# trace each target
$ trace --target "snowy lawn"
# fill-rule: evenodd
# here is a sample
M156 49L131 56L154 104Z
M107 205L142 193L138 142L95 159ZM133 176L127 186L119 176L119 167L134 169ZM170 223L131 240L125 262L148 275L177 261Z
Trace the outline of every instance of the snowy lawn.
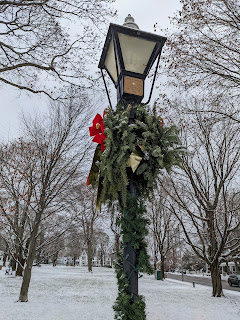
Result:
M0 320L114 320L114 314L112 307L117 294L116 279L113 269L101 268L95 268L92 274L88 273L86 268L58 266L54 268L49 265L44 265L40 268L34 266L30 287L28 303L17 303L21 282L20 278L6 276L4 267L0 272ZM221 298L215 298L211 297L211 288L198 285L194 289L190 283L183 283L168 279L164 281L156 281L153 276L144 275L139 282L139 292L146 296L147 314L147 320L240 320L240 294L236 292L225 291L225 297Z
M204 278L202 277L210 278L210 273L188 273L188 272L185 274L184 275L193 277L197 277ZM228 280L228 276L227 274L225 275L221 274L221 279L226 281ZM182 273L180 272L169 272L172 274L182 275Z

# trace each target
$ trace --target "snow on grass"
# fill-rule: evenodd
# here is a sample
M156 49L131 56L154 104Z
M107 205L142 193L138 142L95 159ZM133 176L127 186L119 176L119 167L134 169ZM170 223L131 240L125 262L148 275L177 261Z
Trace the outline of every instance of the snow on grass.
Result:
M30 286L28 303L21 303L17 302L21 284L21 278L6 276L4 268L0 272L0 320L114 320L114 314L112 307L117 295L117 287L115 275L113 269L103 268L94 268L92 274L87 272L86 268L43 265L41 268L37 267L33 268L32 278ZM139 293L145 295L147 308L147 320L240 320L240 293L236 292L233 294L228 290L225 291L225 297L221 298L215 298L211 297L211 287L197 285L194 289L190 283L184 283L168 279L164 281L156 281L153 276L144 275L139 281Z
M198 285L194 288L191 283L183 283L177 280L167 279L164 283L161 281L151 281L151 288L145 287L144 281L142 284L142 291L145 291L148 315L148 319L161 320L230 320L240 320L240 293L236 296L229 294L229 290L224 291L225 297L219 298L213 298L211 295L212 289L206 286ZM156 308L152 310L155 304Z
M202 272L196 273L187 272L187 273L183 275L194 277L198 277L203 278L203 277L208 278L210 278L211 274L210 276L210 273L200 273ZM225 275L221 274L221 279L226 281L228 280L228 276L227 274ZM174 275L174 274L178 275L182 275L182 273L180 272L169 272L169 273Z

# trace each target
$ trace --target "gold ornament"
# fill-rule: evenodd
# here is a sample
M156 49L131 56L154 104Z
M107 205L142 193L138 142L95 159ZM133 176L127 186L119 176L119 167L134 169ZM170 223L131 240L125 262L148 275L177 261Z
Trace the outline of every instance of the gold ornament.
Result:
M141 157L138 153L134 152L132 152L127 162L127 166L132 168L133 173L135 172L139 165L142 159L142 155Z

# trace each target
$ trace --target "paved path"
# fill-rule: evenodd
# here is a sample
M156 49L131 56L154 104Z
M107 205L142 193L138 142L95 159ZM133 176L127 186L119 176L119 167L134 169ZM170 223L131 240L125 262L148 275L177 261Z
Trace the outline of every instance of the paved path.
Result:
M183 277L183 281L190 282L195 282L195 284L199 284L204 285L211 286L211 279L209 276L205 276L197 277L189 275L184 274ZM222 285L223 289L226 289L240 292L240 287L236 286L229 286L228 282L226 280L222 280ZM180 280L182 280L182 276L181 274L167 273L167 277L171 279Z

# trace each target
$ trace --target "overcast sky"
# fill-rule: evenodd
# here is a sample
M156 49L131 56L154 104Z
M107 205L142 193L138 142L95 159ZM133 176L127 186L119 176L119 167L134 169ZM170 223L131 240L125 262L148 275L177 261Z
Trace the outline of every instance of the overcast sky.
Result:
M118 17L110 22L119 24L123 24L125 18L129 13L133 16L140 29L149 32L154 32L153 25L157 22L160 28L165 28L169 27L169 21L168 17L173 15L176 11L180 9L180 0L117 0L113 5L118 12ZM10 88L5 85L0 91L0 141L5 141L21 135L21 132L19 126L19 115L22 109L23 113L36 112L44 107L43 106L42 97L30 96L23 92L19 92L19 90Z
M129 13L133 16L140 29L146 31L151 32L155 32L153 27L156 21L161 28L165 28L169 26L169 21L168 17L173 15L175 12L181 8L180 4L180 0L117 0L115 4L117 11L118 9L118 13L117 24L123 24L125 18Z

